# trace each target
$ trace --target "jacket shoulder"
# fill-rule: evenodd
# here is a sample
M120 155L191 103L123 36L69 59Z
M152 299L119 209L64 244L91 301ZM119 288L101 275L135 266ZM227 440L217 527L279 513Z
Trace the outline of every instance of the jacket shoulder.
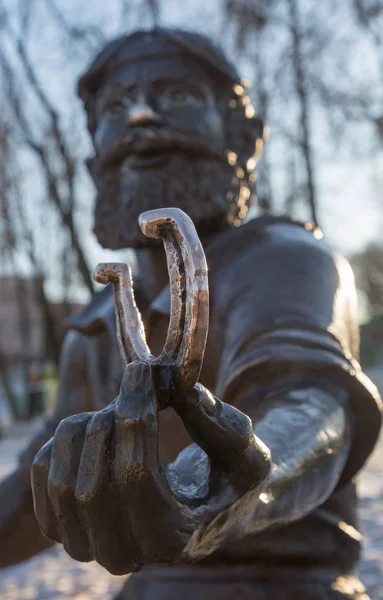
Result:
M210 268L218 268L239 260L243 261L245 256L249 262L266 253L270 256L276 252L281 257L280 251L284 251L283 260L294 259L297 252L301 252L300 259L313 260L326 256L331 260L333 256L333 252L324 240L321 230L310 223L303 223L284 217L261 217L250 221L240 227L230 229L217 238L206 250Z

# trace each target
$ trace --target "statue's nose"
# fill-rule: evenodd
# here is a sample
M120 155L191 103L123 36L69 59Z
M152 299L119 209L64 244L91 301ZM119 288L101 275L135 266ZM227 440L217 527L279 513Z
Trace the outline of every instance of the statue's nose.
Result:
M159 117L156 113L144 98L139 97L135 103L131 107L128 114L128 119L129 125L134 126L152 124L158 124L160 121Z

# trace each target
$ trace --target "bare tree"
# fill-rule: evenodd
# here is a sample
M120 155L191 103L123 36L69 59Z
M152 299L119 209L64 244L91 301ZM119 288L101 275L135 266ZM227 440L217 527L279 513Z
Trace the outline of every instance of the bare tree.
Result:
M366 246L366 248L351 257L351 263L354 270L357 287L362 291L367 302L369 313L371 317L378 317L383 315L383 246L379 243L372 242Z
M6 129L4 127L0 129L0 204L1 244L0 253L3 260L8 262L11 268L14 267L14 253L16 245L16 240L11 220L10 196L11 182L6 168L8 152L8 138ZM16 420L19 416L19 411L17 395L14 391L12 383L12 377L5 344L5 340L0 338L0 379L11 413ZM28 336L28 331L23 326L21 333L25 342L25 332ZM23 325L27 322L24 320Z
M90 273L90 269L74 218L78 200L76 193L76 180L78 158L72 150L60 125L59 115L42 87L32 64L28 56L24 38L15 34L12 30L8 19L4 15L2 31L8 36L19 59L30 91L36 98L46 124L43 138L38 139L30 122L33 117L27 107L23 97L22 90L18 83L19 77L15 72L9 59L4 44L0 44L0 64L8 108L16 132L23 140L40 164L42 177L45 181L48 201L54 206L70 236L71 246L78 264L78 268L84 283L91 294L94 290L93 281Z
M301 23L298 0L274 0L270 2L259 0L248 2L241 0L227 0L225 7L227 14L235 25L237 47L244 54L251 57L255 65L255 94L261 116L272 121L273 117L271 106L276 97L289 106L296 104L298 111L298 121L295 126L294 138L291 133L291 126L284 127L277 123L277 128L286 145L290 146L288 153L294 154L296 146L302 159L300 166L304 172L305 188L303 195L310 208L311 218L314 223L318 223L317 207L318 201L317 189L314 172L315 159L313 152L310 107L310 96L305 57L304 44L305 35ZM289 37L288 45L281 44L279 52L269 53L270 32L277 29ZM271 204L271 167L268 155L266 152L261 179L268 190ZM286 206L289 211L293 205L292 195L296 192L295 188L286 190ZM292 160L286 162L288 171ZM288 172L287 179L291 182L291 173ZM266 84L267 78L272 80L271 84ZM274 123L270 124L275 135ZM294 178L297 173L294 168Z
M314 175L314 160L311 140L310 111L310 105L309 92L302 45L303 34L302 33L299 6L299 0L287 0L289 19L289 26L292 38L292 65L294 76L296 93L299 104L300 140L303 158L305 165L307 181L307 198L311 211L311 218L314 224L318 224L317 209L317 194Z

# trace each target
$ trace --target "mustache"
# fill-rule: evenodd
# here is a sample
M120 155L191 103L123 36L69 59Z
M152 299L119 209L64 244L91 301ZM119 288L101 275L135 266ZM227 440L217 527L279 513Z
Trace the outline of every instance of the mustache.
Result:
M145 154L153 152L180 152L205 158L209 158L226 163L224 153L214 149L202 139L157 126L156 128L136 128L123 137L115 147L100 155L95 157L94 163L95 173L98 178L103 175L108 171L118 169L127 157L134 155Z

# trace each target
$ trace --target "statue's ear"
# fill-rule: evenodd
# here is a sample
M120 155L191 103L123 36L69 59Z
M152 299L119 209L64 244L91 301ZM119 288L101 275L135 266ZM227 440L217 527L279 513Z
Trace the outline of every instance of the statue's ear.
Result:
M242 165L246 165L247 161L253 156L256 151L257 140L262 140L264 132L264 125L263 121L255 116L247 117L243 111L237 110L230 110L229 117L227 123L227 149L235 152L238 158L238 164ZM259 147L256 152L259 153Z

